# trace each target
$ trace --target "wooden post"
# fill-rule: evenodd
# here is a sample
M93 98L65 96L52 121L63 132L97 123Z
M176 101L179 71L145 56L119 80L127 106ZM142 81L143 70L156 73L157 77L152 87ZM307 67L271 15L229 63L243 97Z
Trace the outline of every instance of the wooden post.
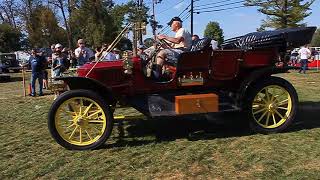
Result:
M22 72L23 86L23 94L25 98L26 96L26 92L25 79L24 66L22 66Z

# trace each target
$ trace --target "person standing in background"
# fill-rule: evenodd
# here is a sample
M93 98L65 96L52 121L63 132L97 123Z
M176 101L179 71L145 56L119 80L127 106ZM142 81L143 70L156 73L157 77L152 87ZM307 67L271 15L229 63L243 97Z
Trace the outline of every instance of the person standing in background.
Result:
M83 65L87 62L89 62L90 58L94 57L94 53L89 48L85 47L85 41L83 39L79 39L77 43L78 43L78 47L79 48L75 49L75 55L77 59L78 65L78 66L82 66Z
M300 74L303 70L304 75L306 72L307 65L308 61L309 56L310 58L311 52L308 48L308 45L304 45L298 52L300 56L300 62L301 66L299 72Z
M55 49L55 58L53 60L53 66L52 64L54 76L52 77L56 77L61 76L62 73L66 70L66 66L65 63L67 60L66 56L62 52L62 45L60 44L56 44Z
M38 79L39 85L39 96L43 96L43 78L44 74L43 71L45 67L46 63L45 57L41 56L40 55L37 49L33 49L31 52L31 55L29 59L29 64L31 68L32 72L31 79L31 91L30 96L34 97L35 96L36 96L35 84L37 79Z

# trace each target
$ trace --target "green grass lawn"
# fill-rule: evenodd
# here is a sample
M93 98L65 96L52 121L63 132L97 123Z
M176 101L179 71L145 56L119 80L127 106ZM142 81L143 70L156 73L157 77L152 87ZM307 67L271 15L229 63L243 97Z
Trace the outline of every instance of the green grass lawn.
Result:
M104 146L97 150L89 151L70 151L63 148L52 139L47 128L47 113L52 102L53 96L49 95L34 98L28 97L22 97L21 82L20 74L11 74L14 81L6 83L0 83L0 179L62 179L77 178L88 179L94 178L103 179L149 179L153 178L162 179L230 179L234 178L245 179L320 179L320 72L309 71L307 75L299 74L295 71L281 76L289 80L296 88L299 95L300 105L297 121L288 132L270 135L252 134L243 122L233 114L216 117L229 122L225 124L209 122L202 118L195 120L181 120L167 119L152 121L138 119L115 124L114 130L111 137ZM122 109L117 112L130 113L132 109Z

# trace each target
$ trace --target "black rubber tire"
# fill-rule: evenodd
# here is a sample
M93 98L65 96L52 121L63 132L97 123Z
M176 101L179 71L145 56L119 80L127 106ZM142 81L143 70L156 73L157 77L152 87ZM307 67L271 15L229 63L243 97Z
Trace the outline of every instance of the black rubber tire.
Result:
M80 90L71 90L64 93L59 96L53 103L49 111L48 118L48 124L49 132L56 142L67 149L74 150L88 150L95 149L104 144L109 137L112 131L113 127L113 116L109 107L108 103L100 96L96 93L92 91L88 90L78 89ZM55 114L60 105L65 101L74 97L84 97L89 98L93 100L99 104L103 110L106 116L106 129L103 135L95 142L89 145L84 146L80 146L72 144L69 143L62 138L57 131L55 124Z
M253 86L248 89L247 97L246 100L245 111L249 120L249 124L251 129L255 132L265 134L277 133L282 132L288 128L293 122L296 116L297 111L298 107L298 96L296 91L292 84L285 80L285 79L278 77L276 77L272 76L262 80L258 80ZM265 86L276 85L281 87L285 89L289 94L291 98L292 102L292 109L287 119L283 124L278 127L270 129L269 128L265 128L258 124L254 119L252 113L252 104L254 99L258 92L260 92Z

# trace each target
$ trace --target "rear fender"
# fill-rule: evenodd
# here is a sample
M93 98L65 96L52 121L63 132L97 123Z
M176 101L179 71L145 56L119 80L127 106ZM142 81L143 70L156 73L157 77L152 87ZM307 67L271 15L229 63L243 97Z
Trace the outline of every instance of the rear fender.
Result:
M93 91L97 93L101 96L109 102L107 103L114 104L116 101L116 99L112 92L111 88L107 87L101 83L96 80L90 78L78 77L58 77L60 78L55 78L55 80L61 80L65 82L68 86L70 90L80 89L84 89Z
M246 103L247 102L246 99L249 88L253 86L254 84L260 80L267 78L274 74L285 73L289 71L287 70L293 69L295 68L290 67L277 67L273 66L275 67L267 67L254 71L250 74L248 78L246 78L241 84L238 93L237 99L238 105L239 107L243 107Z

